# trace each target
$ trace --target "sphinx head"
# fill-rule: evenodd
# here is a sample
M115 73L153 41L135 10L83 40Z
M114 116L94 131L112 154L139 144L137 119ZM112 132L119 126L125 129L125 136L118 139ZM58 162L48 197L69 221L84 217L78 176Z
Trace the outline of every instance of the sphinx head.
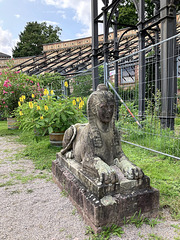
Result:
M93 117L94 119L96 118L103 123L109 123L112 121L115 111L115 102L113 94L112 94L104 84L99 84L96 91L91 94L88 100L88 105L87 103L88 111L88 115L89 121L91 121Z

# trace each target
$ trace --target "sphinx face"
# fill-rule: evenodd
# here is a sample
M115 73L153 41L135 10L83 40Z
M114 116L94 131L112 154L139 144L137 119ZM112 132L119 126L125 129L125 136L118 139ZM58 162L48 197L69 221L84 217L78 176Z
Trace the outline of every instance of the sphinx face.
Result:
M104 101L102 104L102 102L97 105L97 116L102 123L109 123L112 119L114 111L114 103L110 101L106 102L108 101Z

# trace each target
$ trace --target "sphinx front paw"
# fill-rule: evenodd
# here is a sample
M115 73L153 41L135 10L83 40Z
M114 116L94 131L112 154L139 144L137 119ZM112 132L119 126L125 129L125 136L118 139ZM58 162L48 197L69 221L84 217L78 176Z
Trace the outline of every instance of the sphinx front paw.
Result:
M142 179L144 177L144 173L143 172L139 167L135 166L131 166L131 167L124 168L123 171L124 175L127 179L132 180Z
M99 158L98 157L94 159L95 163L94 166L98 173L99 179L102 184L104 183L107 184L111 183L113 184L117 182L118 180L118 179L115 172L112 168Z

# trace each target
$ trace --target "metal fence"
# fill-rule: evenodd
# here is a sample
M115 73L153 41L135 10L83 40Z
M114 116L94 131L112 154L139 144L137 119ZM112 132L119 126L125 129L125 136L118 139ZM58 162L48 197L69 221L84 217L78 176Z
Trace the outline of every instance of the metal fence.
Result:
M150 150L154 152L168 156L180 160L180 73L179 64L180 53L179 45L180 35L177 35L167 40L153 45L143 50L145 54L145 62L144 66L139 66L139 58L142 51L135 52L126 57L121 58L115 61L98 66L99 78L99 82L105 82L116 95L116 101L119 111L117 111L118 117L117 126L121 132L122 140L126 143ZM70 93L76 97L87 97L92 91L92 69L89 69L67 79L70 87ZM139 76L143 67L145 70L145 78L140 81ZM170 54L160 54L165 53L164 48L168 51L170 51ZM172 60L175 64L172 70ZM171 49L167 48L171 45ZM118 82L118 89L117 86L117 80Z

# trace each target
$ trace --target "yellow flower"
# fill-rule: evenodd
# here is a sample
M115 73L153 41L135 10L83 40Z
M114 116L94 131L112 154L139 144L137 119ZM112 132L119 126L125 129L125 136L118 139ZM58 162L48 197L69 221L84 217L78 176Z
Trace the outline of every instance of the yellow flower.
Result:
M76 102L75 98L72 102L72 103L75 107L76 104Z
M67 89L68 85L68 82L66 81L65 80L64 85Z
M55 94L54 93L53 90L50 91L51 95Z
M82 109L84 105L84 101L82 99L79 104L79 109Z
M22 110L21 109L19 113L21 117L23 114Z
M19 98L20 102L24 102L25 98L26 98L25 95L23 95Z
M79 98L76 98L76 101L79 102L80 101Z
M21 106L21 101L18 101L18 105Z
M33 102L29 102L29 106L32 110L33 106Z
M79 103L79 109L82 109L83 106L82 101Z
M44 95L48 95L49 93L50 92L46 89L44 89Z
M50 97L48 94L48 99L49 101Z
M35 98L35 96L36 95L32 94L32 98Z
M44 108L46 112L48 110L48 106L45 104Z
M43 116L40 116L40 119L43 120Z
M37 110L41 110L41 109L39 105L37 105Z

